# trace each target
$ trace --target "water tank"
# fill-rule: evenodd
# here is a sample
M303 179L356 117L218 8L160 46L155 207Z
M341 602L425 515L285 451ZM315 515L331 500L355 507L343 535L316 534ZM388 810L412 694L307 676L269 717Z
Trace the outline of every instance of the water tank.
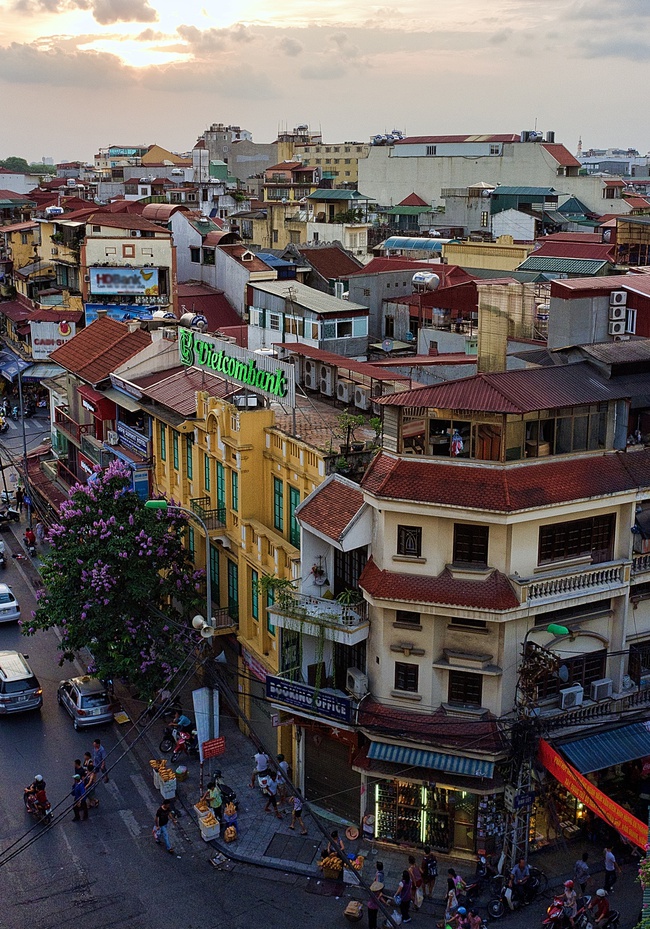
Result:
M195 328L204 331L206 330L208 325L206 317L200 314L189 312L184 314L180 317L179 324L180 325L187 328Z
M50 206L45 209L45 215L48 216L60 215L64 213L64 209L59 206Z
M157 309L153 313L153 319L167 319L165 320L175 319L174 313L168 310Z
M542 141L543 137L543 133L540 131L534 130L529 132L528 136L528 140L533 142L537 142Z
M415 292L419 293L429 291L436 291L440 284L440 276L434 273L427 271L417 271L412 277L412 286Z
M547 131L546 134L546 142L549 143L555 143L555 132L553 131Z
M72 178L67 178L66 182L66 186L69 187L76 187L77 183L76 179L71 177Z

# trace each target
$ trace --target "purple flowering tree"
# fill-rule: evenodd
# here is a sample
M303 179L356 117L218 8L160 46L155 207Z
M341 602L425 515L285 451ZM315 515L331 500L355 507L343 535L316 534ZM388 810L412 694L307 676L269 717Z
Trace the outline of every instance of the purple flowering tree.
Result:
M180 537L186 520L180 515L145 508L141 499L130 489L130 471L118 461L99 473L85 486L77 485L61 508L60 520L49 532L50 551L43 560L42 574L44 583L32 621L22 625L26 635L57 626L62 636L60 664L73 659L77 651L86 647L93 653L95 673L100 677L120 679L137 686L142 695L151 695L171 678L193 645L190 619L203 599L200 591L203 572L195 571Z

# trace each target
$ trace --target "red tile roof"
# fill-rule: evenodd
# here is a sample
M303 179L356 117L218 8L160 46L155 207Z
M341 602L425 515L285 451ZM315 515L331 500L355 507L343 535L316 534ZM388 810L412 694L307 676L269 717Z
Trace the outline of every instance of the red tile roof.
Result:
M301 524L310 526L337 542L341 540L346 530L363 505L363 495L358 486L342 479L338 476L334 476L319 487L307 502L302 505L299 510L299 519Z
M150 344L151 338L148 333L140 329L130 332L125 324L106 317L101 317L75 335L71 340L50 354L50 359L84 380L95 386L107 378L120 365Z
M447 568L438 577L392 572L380 569L371 557L364 568L359 580L359 586L376 600L398 601L446 605L494 611L505 611L518 608L520 604L506 576L495 570L486 579L474 580L455 578Z
M302 162L299 161L293 162L286 161L269 167L265 169L265 173L272 171L276 171L285 170L290 172L299 168L303 167ZM314 168L309 169L314 171Z
M414 192L413 192L398 204L398 206L418 206L427 207L430 205Z
M131 230L151 231L159 234L168 231L159 225L149 221L141 215L118 210L98 212L96 208L89 211L83 210L57 218L64 221L73 220L79 220L89 225L97 225L112 228Z
M439 262L435 262L417 261L400 258L380 258L374 258L355 273L361 275L400 271L426 271L431 270L437 273L440 268L445 267Z
M533 251L530 257L552 257L576 259L587 259L615 261L615 245L611 243L581 243L573 241L550 241L542 239L538 248Z
M416 457L397 457L382 452L373 460L362 481L362 489L376 497L494 512L515 512L567 502L607 496L650 487L650 449L634 453L616 452L585 458L531 459L517 464L499 467L475 465Z
M347 278L356 273L362 268L362 264L340 247L334 245L310 248L302 247L298 249L302 257L324 278L328 280L339 278Z
M227 254L245 268L253 272L265 272L270 275L272 270L269 266L256 256L249 260L243 261L242 256L247 253L253 254L247 246L237 244L219 245L220 250Z
M177 289L179 313L190 312L204 315L208 322L208 328L211 333L226 327L235 327L244 325L243 321L222 291L215 290L206 284L190 283L178 284Z
M0 234L12 233L15 232L24 232L38 227L38 223L30 221L0 226Z
M563 144L541 143L542 147L550 154L559 165L566 167L582 167L582 163L570 153Z
M544 236L538 240L539 243L554 242L576 242L580 244L597 244L602 243L602 234L598 233L572 232L560 232Z
M650 208L650 201L644 197L636 196L627 196L624 200L634 209L642 209L646 210Z
M388 735L392 734L404 740L415 737L417 741L423 740L441 747L461 747L479 751L499 752L506 747L505 740L500 731L496 719L492 716L475 719L460 718L440 708L433 712L420 711L416 708L404 708L381 705L370 696L359 705L358 724L365 729L378 729Z

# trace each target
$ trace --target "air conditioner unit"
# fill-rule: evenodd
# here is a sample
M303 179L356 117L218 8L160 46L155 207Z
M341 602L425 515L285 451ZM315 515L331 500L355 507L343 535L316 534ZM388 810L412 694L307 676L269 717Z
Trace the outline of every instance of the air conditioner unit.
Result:
M106 441L108 445L114 446L119 443L119 436L115 431L109 430L107 432Z
M371 404L370 387L358 386L355 388L354 399L354 403L357 408L364 410L370 409Z
M141 230L130 230L130 233L131 237L140 237L141 235Z
M359 700L366 696L369 688L368 676L356 668L348 668L346 674L346 689L354 698Z
M608 331L610 336L620 336L626 334L626 322L623 318L623 320L611 321L609 323Z
M582 705L584 696L584 688L580 685L574 685L574 686L566 688L560 690L560 703L562 709L568 709L580 706Z
M314 391L318 390L318 383L317 374L314 366L312 365L310 369L307 365L306 367L304 381L304 385L307 389L314 390Z
M610 304L609 311L609 321L618 321L626 318L627 310L625 304Z
M90 276L89 274L85 274L84 277L84 281L85 283L89 283L90 281Z
M320 374L320 392L328 396L334 396L334 372L331 366L321 365Z
M602 678L591 683L591 689L590 693L592 701L602 701L611 698L613 690L613 680L606 678Z
M345 403L351 403L354 398L354 382L348 379L342 378L337 379L337 399Z
M627 301L627 292L619 290L617 291L612 291L610 294L610 306L625 306Z

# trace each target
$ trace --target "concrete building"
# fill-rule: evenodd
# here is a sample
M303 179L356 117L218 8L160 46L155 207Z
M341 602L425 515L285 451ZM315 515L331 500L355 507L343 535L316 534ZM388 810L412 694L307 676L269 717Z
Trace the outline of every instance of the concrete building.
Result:
M370 147L369 143L352 142L332 143L325 143L321 141L305 144L296 144L294 148L294 156L304 164L321 169L323 178L330 180L333 187L342 186L356 187L358 180L358 165L360 160L367 158Z

